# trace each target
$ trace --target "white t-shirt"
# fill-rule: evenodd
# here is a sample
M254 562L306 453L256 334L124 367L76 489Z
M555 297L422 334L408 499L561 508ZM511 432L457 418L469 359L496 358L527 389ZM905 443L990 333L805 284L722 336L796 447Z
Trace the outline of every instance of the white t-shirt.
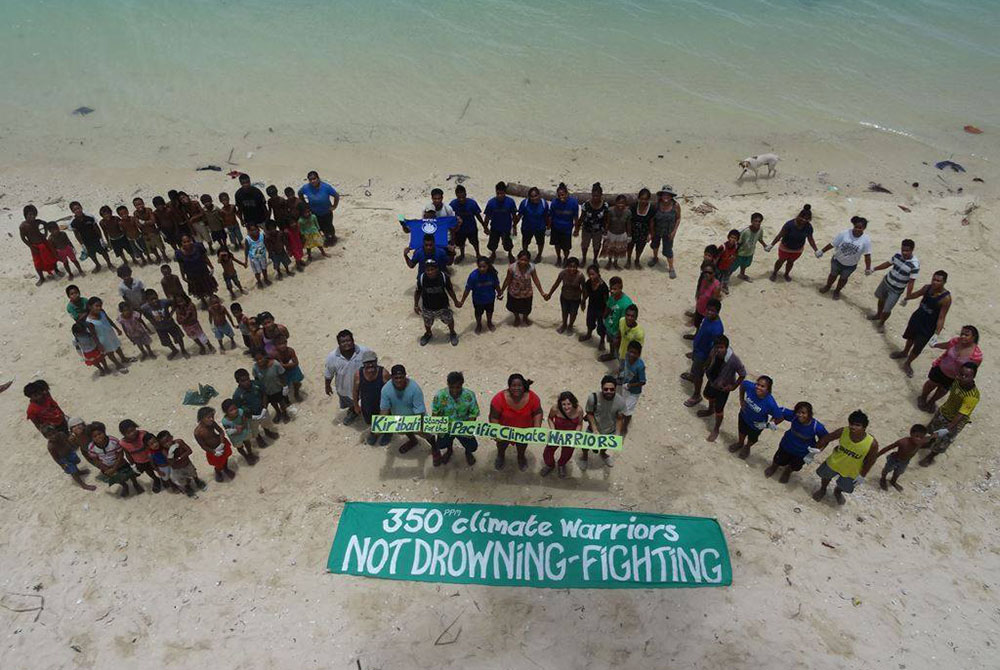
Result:
M850 267L858 264L862 256L871 253L871 241L869 236L866 232L860 237L855 237L852 229L841 232L833 239L832 244L835 250L834 259L842 265Z
M432 203L429 203L425 206L424 211L432 210L435 211L436 218L449 217L456 216L453 210L447 203L443 203L441 209L436 209ZM421 219L423 216L423 212L421 212Z
M325 379L334 381L335 389L338 395L348 398L352 397L354 389L354 375L361 367L362 354L370 350L366 347L356 344L354 354L350 359L346 359L340 351L339 347L330 352L325 361L324 372Z

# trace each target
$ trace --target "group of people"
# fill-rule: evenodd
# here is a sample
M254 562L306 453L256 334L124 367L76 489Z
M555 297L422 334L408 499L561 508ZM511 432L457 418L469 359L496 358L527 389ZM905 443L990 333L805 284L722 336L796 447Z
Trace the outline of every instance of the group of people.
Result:
M680 376L694 387L685 404L711 420L708 442L718 439L730 393L739 393L738 438L728 449L745 459L764 431L786 421L789 426L764 474L769 477L782 468L782 483L832 442L833 455L819 468L821 499L834 479L836 500L842 502L883 453L891 452L879 482L896 486L911 457L922 447L931 450L920 462L926 466L946 450L968 421L980 398L974 379L982 359L977 328L968 324L949 342L938 342L951 301L945 271L936 271L929 283L914 290L920 267L913 240L905 239L889 259L873 267L866 219L857 216L823 248L815 243L811 207L807 205L767 243L761 214L754 212L747 227L730 230L722 244L706 246L693 298L690 369ZM662 252L675 279L672 244L681 218L673 189L664 185L653 202L649 190L606 203L599 182L582 207L561 183L551 203L534 187L516 204L502 181L483 210L460 184L449 205L435 188L421 219L453 223L416 230L402 222L411 239L402 256L409 267L418 269L413 308L423 319L422 346L432 340L435 320L447 325L451 344L459 343L452 310L472 298L477 333L495 330L494 305L504 297L515 326L530 326L535 290L546 302L559 290L561 318L557 333L573 331L578 312L586 315L580 342L598 336L600 359L618 365L581 404L573 392L563 391L545 418L550 428L625 435L646 381L639 308L626 293L620 275L604 281L598 259L607 258L605 268L637 267L646 244L653 242L653 266ZM186 355L185 334L204 354L215 350L200 324L192 295L205 305L221 353L237 326L255 368L237 371L238 391L222 405L222 429L215 423L214 410L201 408L195 434L220 480L234 475L227 465L234 443L250 465L257 461L252 442L272 434L268 406L275 411L275 421L289 420L288 405L299 398L303 375L286 329L268 313L246 316L239 304L222 305L207 256L216 241L231 296L237 296L224 268L236 261L228 245L243 249L248 263L258 253L251 248L276 231L286 242L304 229L291 212L305 213L320 231L315 248L333 243L332 212L340 201L336 191L313 172L299 193L268 187L269 200L243 174L235 208L220 197L247 234L230 235L230 222L220 214L221 230L204 215L216 210L209 196L202 196L202 207L180 192L168 204L156 197L150 218L163 241L174 247L181 277L162 265L161 294L134 278L124 256L136 250L133 262L150 262L149 248L128 244L118 252L119 228L132 240L120 217L108 228L109 208L98 225L121 260L119 318L112 321L99 298L83 298L75 284L67 288L75 345L86 363L108 374L107 360L123 373L131 359L123 355L119 335L127 335L144 359L157 356L150 346L154 330L171 357ZM779 251L769 278L791 280L791 271L808 243L818 258L832 251L829 276L819 290L837 299L863 260L866 276L888 269L875 291L878 306L870 317L881 333L895 305L920 298L904 334L906 348L893 354L912 377L912 363L926 346L943 350L931 367L917 406L933 415L928 425L913 425L910 435L882 450L867 432L868 418L858 409L844 427L828 432L805 400L785 409L773 398L773 380L764 374L752 381L724 331L720 313L734 275L745 282L757 248ZM370 349L355 344L351 332L343 330L325 365L326 394L337 394L348 425L360 416L369 425L374 414L431 415L466 422L480 417L479 403L460 372L451 372L427 410L422 389L399 364L386 371ZM541 401L526 378L516 373L490 401L489 422L518 427L542 426ZM435 467L449 462L457 438L471 466L477 446L475 438L413 433L398 449L405 454L422 439L429 443ZM28 205L21 233L36 262L57 244L33 235L47 226ZM105 245L88 244L88 218L74 202L71 228L99 269L98 254L111 264ZM556 250L558 273L547 291L537 273L547 234ZM554 471L565 477L573 448L545 448L541 475ZM467 243L477 257L459 298L451 279L455 264L463 262ZM502 276L493 266L501 245L511 261ZM498 442L494 467L503 468L510 443ZM527 469L526 444L514 444L519 469ZM252 266L259 285L269 283L266 263ZM368 433L366 443L387 445L392 436ZM279 255L274 269L290 271L288 255ZM321 227L315 209L325 200L328 209ZM245 430L230 431L225 423L245 419ZM478 227L487 235L487 256L479 247ZM572 254L572 238L581 237L580 258ZM521 249L513 253L518 224L522 227ZM611 466L611 454L598 452L604 465ZM171 207L185 215L154 214ZM581 450L580 467L586 467L589 451ZM54 457L66 447L49 443Z

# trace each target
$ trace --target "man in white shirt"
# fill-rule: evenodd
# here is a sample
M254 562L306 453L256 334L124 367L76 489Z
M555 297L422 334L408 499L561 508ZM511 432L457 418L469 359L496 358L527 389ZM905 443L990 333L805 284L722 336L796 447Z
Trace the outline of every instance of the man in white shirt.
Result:
M852 229L844 231L837 235L832 242L816 252L816 257L821 257L827 250L836 249L835 253L831 260L831 269L825 286L820 289L821 294L830 291L836 279L837 285L833 292L833 298L839 301L841 291L846 284L851 274L855 271L862 256L864 256L866 276L872 274L871 263L871 240L866 232L867 220L859 215L851 218Z
M443 202L444 194L442 189L438 188L434 188L431 192L431 203L424 208L424 217L428 211L433 211L435 218L451 217L455 216L454 210L447 204Z
M361 367L363 354L370 350L366 347L355 344L351 331L344 329L337 334L338 348L329 353L325 362L325 391L327 395L333 395L334 389L339 397L340 408L347 410L343 420L344 425L348 425L356 419L357 415L354 411L353 406L354 382L355 374Z

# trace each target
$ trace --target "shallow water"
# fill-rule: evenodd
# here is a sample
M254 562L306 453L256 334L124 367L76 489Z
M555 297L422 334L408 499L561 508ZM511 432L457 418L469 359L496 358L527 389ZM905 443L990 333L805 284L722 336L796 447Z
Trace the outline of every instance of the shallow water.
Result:
M253 129L330 141L468 142L488 136L571 145L591 140L626 140L679 133L742 137L811 132L834 137L868 125L949 151L965 141L961 128L968 122L987 129L1000 127L1000 15L995 0L850 0L584 1L456 0L349 2L342 0L176 0L168 3L145 0L2 0L0 105L1 141L29 136L55 141L73 136L82 127L100 127L110 136L157 141L172 135L223 137ZM84 118L70 113L81 104L96 110Z

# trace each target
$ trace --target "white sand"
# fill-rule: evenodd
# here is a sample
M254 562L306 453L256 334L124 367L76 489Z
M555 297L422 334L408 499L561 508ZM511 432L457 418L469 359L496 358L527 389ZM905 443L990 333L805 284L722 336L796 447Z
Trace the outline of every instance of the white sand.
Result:
M250 314L267 308L289 327L307 378L299 415L253 469L241 465L234 483L214 484L195 501L164 493L119 500L106 489L82 492L50 461L41 438L24 419L23 383L44 376L66 412L116 427L123 417L191 440L195 409L179 404L184 391L202 382L231 393L233 370L250 362L240 353L133 364L130 375L96 380L71 350L63 281L33 287L29 254L15 235L22 204L36 202L44 219L63 216L67 201L79 197L87 210L179 186L192 193L234 191L234 182L217 173L190 171L195 164L224 162L228 149L185 148L119 162L71 153L60 165L26 152L0 171L5 213L0 275L8 308L0 336L7 355L2 371L18 380L0 399L8 445L0 453L1 592L45 596L42 613L1 611L0 668L130 667L351 668L637 668L702 667L925 668L994 666L998 640L996 510L996 342L1000 328L995 304L997 171L978 159L961 155L970 175L941 175L966 193L952 195L917 150L893 153L885 138L872 134L865 151L886 142L884 160L865 169L857 156L785 145L776 179L735 186L736 160L765 146L733 151L681 145L557 150L533 146L513 155L346 146L302 152L274 140L237 149L238 162L255 177L295 186L313 165L347 194L336 222L343 243L306 273L241 299ZM448 467L433 469L425 447L406 455L362 445L359 430L343 427L322 388L322 361L345 326L389 364L403 362L428 394L441 387L448 370L461 369L484 406L513 370L532 377L546 406L566 387L583 396L606 370L593 349L556 333L558 303L535 304L536 326L515 331L505 316L495 335L473 335L471 307L458 312L461 345L415 345L422 328L411 308L413 272L403 267L396 213L417 214L428 190L454 171L470 174L469 192L482 202L500 177L549 186L560 178L584 188L600 174L607 190L670 182L684 193L708 194L687 205L677 245L679 279L669 282L663 269L623 272L626 290L642 308L649 380L624 451L613 470L572 471L569 480L539 479L540 457L531 453L531 472L492 470L493 445L482 445L479 463L470 471L459 456ZM780 436L768 433L746 462L724 450L736 429L732 406L718 444L706 444L707 425L681 404L689 390L676 376L685 368L682 313L691 301L700 249L761 210L769 236L806 201L813 203L818 243L826 243L857 212L869 217L877 263L895 251L902 236L916 238L925 281L938 268L948 269L955 300L945 333L971 322L980 328L987 362L978 380L984 398L971 425L933 469L912 467L903 478L904 493L885 493L871 480L842 508L810 500L818 479L808 467L784 487L762 475ZM557 591L381 581L326 575L325 562L343 500L416 500L586 506L717 517L725 529L733 562L734 586L719 590ZM782 405L808 398L831 429L858 406L870 413L872 433L885 445L928 417L913 405L932 357L925 352L908 381L888 355L897 347L912 304L897 311L880 337L865 319L878 278L856 273L838 304L816 293L829 262L804 255L789 285L764 280L772 255L758 253L751 284L736 283L721 316L751 374L770 373ZM79 280L84 292L117 303L117 279L107 271ZM436 647L433 640L458 616L458 642ZM546 288L556 273L549 252L539 274ZM869 180L882 181L895 195L864 194ZM706 217L689 212L703 198L720 208ZM4 595L3 604L16 609L38 599ZM159 286L157 269L137 269L146 285ZM981 205L964 227L959 212L972 200ZM820 169L842 190L834 194L816 180ZM730 199L727 194L760 190L767 195Z

